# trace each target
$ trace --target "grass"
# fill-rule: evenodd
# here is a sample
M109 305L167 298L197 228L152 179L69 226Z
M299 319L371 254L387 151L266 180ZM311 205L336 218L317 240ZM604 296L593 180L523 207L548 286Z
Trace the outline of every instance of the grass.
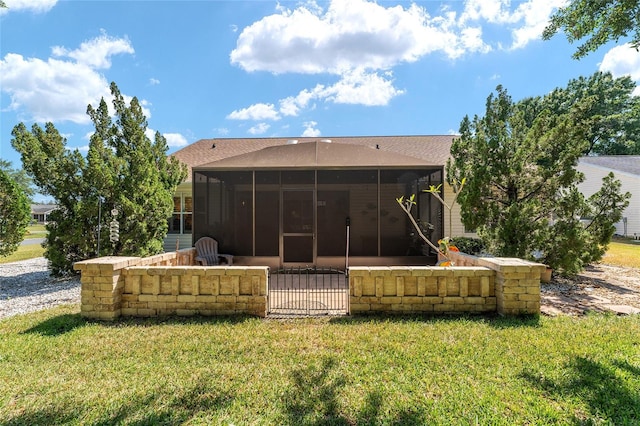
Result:
M640 318L592 315L583 318L403 317L364 317L278 321L249 318L125 320L106 324L81 319L75 306L66 306L0 321L0 424L154 424L319 425L386 424L499 425L524 424L638 424L640 420Z
M44 256L44 248L39 244L20 245L16 252L8 256L0 256L0 264L8 263L40 257ZM44 238L47 232L44 225L40 224L36 224L34 225L30 225L25 233L25 239L40 238Z
M611 265L627 267L640 268L640 244L630 239L617 238L611 242L607 252L600 263Z
M30 259L38 257L42 257L44 254L44 248L39 244L32 244L28 245L22 245L18 247L17 251L12 254L8 256L0 256L0 264Z
M47 231L46 230L45 225L41 224L34 224L29 226L28 225L25 235L25 239L30 238L37 238L44 237Z

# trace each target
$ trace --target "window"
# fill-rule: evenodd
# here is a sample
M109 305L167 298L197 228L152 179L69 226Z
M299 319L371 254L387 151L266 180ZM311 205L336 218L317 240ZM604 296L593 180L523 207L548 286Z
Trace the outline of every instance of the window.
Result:
M177 194L173 199L174 205L172 217L169 221L169 233L178 234L188 234L192 232L192 197L185 194Z

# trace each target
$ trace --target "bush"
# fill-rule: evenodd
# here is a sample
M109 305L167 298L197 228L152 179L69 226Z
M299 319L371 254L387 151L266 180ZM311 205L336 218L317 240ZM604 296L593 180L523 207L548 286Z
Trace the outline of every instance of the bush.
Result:
M476 255L485 252L485 246L481 239L477 238L463 237L455 237L451 239L451 244L456 246L461 252L472 255Z

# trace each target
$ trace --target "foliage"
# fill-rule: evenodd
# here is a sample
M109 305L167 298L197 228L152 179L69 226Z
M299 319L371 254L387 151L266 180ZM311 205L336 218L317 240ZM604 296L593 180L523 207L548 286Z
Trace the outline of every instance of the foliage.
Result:
M544 106L557 115L567 114L571 111L575 104L580 103L583 107L575 118L579 119L584 138L588 143L584 150L582 155L640 155L640 98L633 95L637 84L628 76L613 78L611 73L595 72L592 76L579 78L570 80L566 88L556 88L544 98Z
M31 214L30 206L27 198L20 186L4 171L0 169L0 256L6 256L15 252L22 241L27 227L30 222Z
M487 99L485 117L463 118L460 128L461 136L454 141L451 151L452 157L447 164L447 179L452 181L467 176L467 189L459 195L463 223L468 228L475 228L491 253L502 256L534 259L533 254L540 251L544 256L541 260L562 273L571 274L578 272L586 264L600 259L612 234L613 224L627 205L630 194L619 194L620 185L611 177L607 177L601 190L587 201L576 187L585 177L575 169L578 159L587 147L585 123L589 118L585 112L590 105L590 99L579 99L564 113L558 114L553 110L554 98L531 98L515 103L502 87L498 86L496 95L492 94ZM589 217L592 221L585 227L580 221L580 217Z
M640 2L633 0L618 1L614 0L572 0L566 6L559 8L551 18L550 22L543 32L543 38L547 40L562 29L570 43L586 38L585 42L579 46L573 56L576 60L585 57L589 52L593 52L603 45L610 41L616 41L631 35L630 45L637 50L640 46Z
M166 157L167 145L165 138L157 131L153 143L145 134L147 123L138 100L134 97L128 106L116 85L111 83L116 122L112 122L106 102L103 98L96 110L90 105L87 112L95 125L95 132L91 137L86 160L78 150L71 151L66 148L66 141L59 133L52 123L47 123L44 130L36 123L29 132L22 122L13 129L13 146L21 154L24 167L44 194L52 196L60 207L50 215L45 255L49 259L53 275L71 274L73 263L93 256L106 254L144 256L162 251L162 241L167 231L167 220L173 209L172 197L176 187L186 176L185 168L175 159ZM120 226L120 241L113 245L109 242L109 222L113 219L109 212L115 208L119 211L117 218Z
M62 307L0 320L0 423L7 425L115 424L262 425L564 425L590 424L631 425L640 421L640 376L638 372L638 341L640 322L635 316L593 315L579 318L563 316L552 318L448 317L444 318L375 316L289 321L268 321L248 317L122 320L110 325L83 319L76 308Z
M466 237L460 236L451 238L451 244L455 245L460 251L471 255L475 255L483 253L485 251L485 247L484 243L481 239L477 238Z
M31 202L35 193L33 186L33 181L23 169L13 169L10 161L0 159L0 171L6 172L21 188L24 193Z

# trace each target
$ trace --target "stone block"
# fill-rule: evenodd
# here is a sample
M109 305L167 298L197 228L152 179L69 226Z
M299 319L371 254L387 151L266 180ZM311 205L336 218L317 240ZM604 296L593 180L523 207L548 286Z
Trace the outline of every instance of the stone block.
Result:
M188 303L195 302L197 298L197 296L189 295L178 295L177 298L177 302L180 303Z
M433 312L433 306L435 305L429 304L416 304L418 305L413 305L413 310L417 312Z
M353 313L362 312L366 312L371 310L371 305L366 303L352 303L350 306L352 314Z
M402 304L392 304L391 307L391 311L396 312L408 312L412 311L412 305L408 305L404 304L400 303Z
M232 296L226 295L228 296L224 296L220 295L222 296L218 296L216 300L219 303L236 303L236 296Z
M384 297L380 298L380 303L383 304L387 305L390 304L399 304L402 302L402 298L401 297L393 296L391 297Z
M395 290L395 294L400 297L404 296L405 292L405 286L404 277L400 276L396 276Z
M459 291L458 293L460 297L467 297L469 292L469 286L468 277L464 276L463 276L459 278Z
M176 313L178 316L192 316L197 315L198 311L194 309L178 309L177 308Z
M433 268L427 267L411 267L412 275L418 277L425 277L432 276L433 274Z
M403 297L402 298L402 304L412 305L413 304L422 304L424 299L423 297L413 296L405 296Z
M382 297L385 295L384 292L384 278L381 276L376 276L375 279L375 293L376 297Z
M433 305L433 308L434 312L454 312L455 310L455 305L445 304L435 304L437 305Z
M350 280L351 294L356 297L361 297L363 293L362 281L362 277L361 276L357 276L355 277L351 277Z
M447 278L443 276L442 276L438 278L438 296L443 297L447 296Z
M523 294L527 293L527 288L525 287L515 285L513 286L504 285L502 291L505 294L514 293L519 294Z
M469 305L484 305L486 301L486 298L481 297L477 296L467 296L469 297L464 297L464 304Z
M519 300L527 301L540 301L540 295L538 294L522 294L520 295L519 296Z

